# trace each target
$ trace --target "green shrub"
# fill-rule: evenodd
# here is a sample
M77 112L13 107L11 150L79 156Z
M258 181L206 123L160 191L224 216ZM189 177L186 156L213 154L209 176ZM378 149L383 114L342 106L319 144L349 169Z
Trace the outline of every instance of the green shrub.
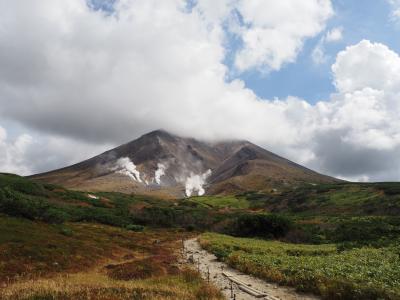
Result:
M333 233L333 240L336 242L357 242L367 244L381 242L395 238L400 236L400 218L374 217L356 217L348 220L341 221Z
M13 191L10 187L6 187L1 190L0 197L0 211L9 215L19 217L23 217L32 220L37 219L40 213L46 209L45 201L29 201L26 196L14 190Z
M370 300L385 299L400 299L400 258L397 252L398 245L388 248L375 248L365 247L337 252L334 245L297 245L275 241L267 241L258 239L238 238L212 233L207 233L200 236L200 242L203 247L221 257L231 266L245 273L249 273L279 284L293 286L299 291L316 293L323 299L330 300L335 299L339 300L362 299Z
M387 195L400 195L400 183L392 183L388 182L386 183L380 183L376 184L376 187L381 190Z
M71 229L67 227L62 227L60 230L60 234L62 234L62 235L70 237L73 236L73 232L72 229Z
M78 221L81 221L96 222L104 224L109 225L120 227L124 227L128 225L131 221L126 217L120 216L116 214L116 211L108 209L102 208L85 208L80 211L81 220Z
M280 215L272 214L244 214L239 216L236 220L234 224L233 234L246 237L256 236L266 238L272 238L270 237L279 238L285 236L289 231L292 227L292 223L290 219L286 217Z
M46 210L42 217L42 220L47 223L56 224L61 224L68 220L69 219L69 215L65 212L59 209L55 208L50 208Z
M194 226L196 225L190 224L186 226L186 230L190 232L194 231L196 227Z
M29 195L42 196L47 197L47 192L43 184L26 179L26 178L11 174L0 174L0 189L7 187L11 189L18 192Z
M131 224L130 224L126 226L126 229L129 230L137 232L141 232L144 231L145 227L141 225Z

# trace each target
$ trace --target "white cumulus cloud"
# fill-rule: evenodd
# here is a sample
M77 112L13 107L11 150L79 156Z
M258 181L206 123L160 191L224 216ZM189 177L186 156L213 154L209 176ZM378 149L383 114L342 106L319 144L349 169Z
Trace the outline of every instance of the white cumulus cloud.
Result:
M363 40L358 44L348 47L338 54L336 62L332 67L337 93L333 95L329 102L321 102L316 105L318 116L316 125L320 128L315 130L313 140L315 157L314 161L317 167L343 176L347 175L353 177L368 177L372 180L393 179L400 180L400 163L397 158L400 154L400 121L398 117L400 112L400 104L399 100L400 92L398 83L400 79L400 56L383 44Z
M84 0L16 0L12 1L0 0L0 117L26 126L34 135L30 142L26 135L19 143L0 135L0 169L24 173L42 171L75 162L132 139L157 128L163 128L182 135L208 139L229 138L247 139L289 158L323 172L348 178L399 179L399 101L400 59L398 54L382 44L366 40L342 50L332 68L336 92L324 101L314 104L293 96L286 99L261 99L240 80L226 81L229 70L224 63L229 47L226 40L226 29L241 39L244 45L235 55L236 66L241 70L256 68L275 70L296 59L305 39L321 33L332 12L331 1L254 1L199 1L190 11L185 0L118 0L112 13L91 9Z
M366 87L372 88L378 90L390 92L395 92L400 91L400 58L397 53L389 49L386 45L378 43L372 43L366 39L356 45L348 47L346 50L339 53L336 62L332 68L335 75L335 83L339 91L343 93L361 90Z
M332 6L330 1L320 0L295 1L291 0L272 1L254 0L247 0L241 2L239 6L239 10L243 17L244 22L250 26L240 31L244 46L242 50L236 55L235 63L239 70L245 70L255 67L265 67L275 70L279 70L284 63L290 62L294 62L303 45L305 39L316 35L324 29L326 22L333 14Z
M327 21L333 14L331 0L307 0L303 1L289 0L272 1L258 0L225 0L219 1L199 0L197 8L207 20L212 23L224 22L230 31L240 38L243 47L235 55L235 65L239 71L245 71L254 68L264 71L279 70L283 64L294 62L303 45L305 39L313 37L323 30Z

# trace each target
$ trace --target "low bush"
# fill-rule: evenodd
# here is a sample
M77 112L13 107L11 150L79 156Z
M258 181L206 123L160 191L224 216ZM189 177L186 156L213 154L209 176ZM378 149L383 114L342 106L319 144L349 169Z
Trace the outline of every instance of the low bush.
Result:
M400 236L400 218L388 217L355 217L340 222L332 234L332 239L336 242L356 242L364 244L370 244L372 243L389 241Z
M196 228L196 226L192 224L190 224L186 226L186 230L190 232L194 231Z
M141 232L144 231L145 227L141 225L130 224L126 226L126 229L129 230L137 232Z
M400 184L398 183L392 183L388 182L386 183L381 183L375 184L375 187L380 190L381 190L387 195L400 195Z
M66 227L62 227L59 232L63 235L65 236L72 237L74 234L73 230L70 228Z
M248 237L278 238L284 237L289 231L292 227L292 223L290 219L286 217L280 215L272 214L243 214L238 217L234 222L232 234L239 236Z
M9 187L5 187L0 190L0 211L11 216L22 217L32 220L39 219L42 214L48 209L47 200L32 201L21 193L12 189Z
M297 245L273 241L245 238L236 238L220 234L206 233L199 238L202 246L225 260L229 264L243 272L252 274L283 285L295 286L299 291L310 292L320 295L324 299L330 300L365 299L369 300L384 299L392 300L400 299L400 260L398 244L391 247L373 248L369 247L355 248L348 250L344 249L340 252L336 251L335 245Z
M44 213L42 217L42 221L53 224L61 224L68 220L69 220L70 216L65 212L59 209L54 208L50 207Z

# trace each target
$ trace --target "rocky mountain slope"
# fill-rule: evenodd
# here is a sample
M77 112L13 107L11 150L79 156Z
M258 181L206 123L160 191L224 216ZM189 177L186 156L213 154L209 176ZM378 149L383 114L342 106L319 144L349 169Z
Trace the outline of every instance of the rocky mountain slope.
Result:
M162 130L157 130L144 135L133 141L77 164L57 170L32 176L32 178L45 182L52 183L79 190L104 191L116 191L129 193L150 194L166 197L178 197L208 194L224 194L239 193L245 191L269 191L288 185L295 185L301 183L331 183L339 180L315 172L270 152L258 146L246 141L205 142L190 138L180 137Z

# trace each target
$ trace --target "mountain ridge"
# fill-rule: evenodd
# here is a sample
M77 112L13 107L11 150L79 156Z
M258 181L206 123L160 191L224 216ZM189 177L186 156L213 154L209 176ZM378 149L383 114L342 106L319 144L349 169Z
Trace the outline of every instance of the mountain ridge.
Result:
M320 174L275 154L248 141L236 140L212 142L202 141L188 137L181 137L170 133L164 130L156 130L141 136L137 139L76 164L59 169L31 176L34 179L79 190L114 191L129 193L150 194L167 197L181 197L196 194L232 194L251 190L264 191L278 188L283 185L306 183L331 183L340 181L334 178Z

